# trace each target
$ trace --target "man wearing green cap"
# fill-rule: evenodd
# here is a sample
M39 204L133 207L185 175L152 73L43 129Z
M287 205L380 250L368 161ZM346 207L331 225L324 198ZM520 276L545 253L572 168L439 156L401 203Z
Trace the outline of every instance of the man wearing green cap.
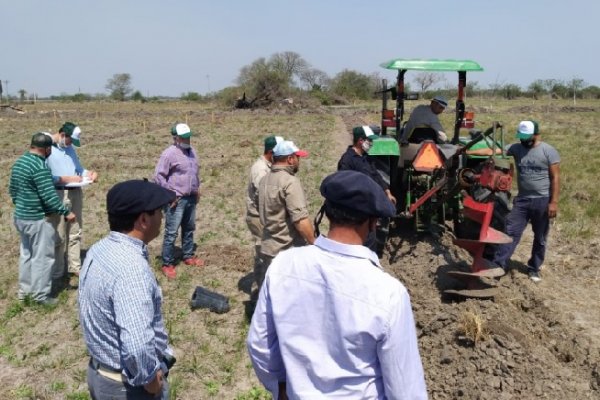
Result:
M48 217L56 214L70 222L74 221L76 217L60 200L54 188L51 174L44 161L52 153L52 138L47 134L39 132L32 136L30 150L18 159L12 167L9 186L9 193L15 206L14 223L21 237L19 272L19 284L18 295L19 301L30 295L34 301L44 304L51 305L56 304L57 299L50 297L52 286L52 270L54 262L54 229Z
M255 262L257 262L260 254L260 250L263 226L260 220L258 209L258 192L260 182L270 169L273 161L273 149L277 143L282 142L283 138L279 136L268 136L264 141L264 153L255 161L250 170L249 179L247 188L246 205L247 206L246 221L248 227L252 235L255 248Z
M80 256L81 250L82 231L83 193L81 187L97 180L97 173L86 169L82 166L74 147L80 147L81 128L72 122L65 122L60 128L58 133L52 134L53 150L46 163L51 172L54 185L59 197L71 210L77 217L71 224L58 216L53 216L51 220L58 236L55 245L55 263L53 271L53 279L57 281L62 279L68 273L78 275L81 267L81 260Z

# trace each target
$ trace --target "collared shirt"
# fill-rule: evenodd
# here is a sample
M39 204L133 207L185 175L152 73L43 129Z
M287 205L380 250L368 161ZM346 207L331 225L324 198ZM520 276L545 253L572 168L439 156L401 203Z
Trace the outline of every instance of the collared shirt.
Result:
M254 217L259 217L258 206L258 193L260 182L265 175L270 171L271 164L264 156L260 156L253 164L250 170L246 201L247 205L247 214Z
M61 147L56 144L53 144L51 155L46 160L46 164L51 171L54 184L57 185L61 176L84 176L88 172L82 166L73 146Z
M343 154L338 163L338 170L353 170L364 174L372 178L385 192L389 187L383 179L375 167L370 161L367 154L360 155L354 150L353 146L349 146L346 152Z
M302 246L306 244L305 240L295 228L294 223L309 216L304 193L299 179L293 174L293 166L273 165L270 170L260 182L259 193L259 208L260 220L264 227L261 248L261 253L271 256L277 255L280 251L293 246Z
M18 159L12 167L9 186L9 191L12 201L15 206L15 218L25 220L38 220L43 219L45 215L56 213L66 215L70 212L64 205L58 197L53 185L52 177L50 171L46 166L42 156L27 152Z
M173 144L163 151L156 166L154 182L167 189L174 191L178 197L197 194L200 186L199 169L199 163L195 152L193 148L184 150Z
M419 105L414 108L404 129L404 132L402 137L402 141L407 141L415 128L420 127L429 127L438 132L438 137L444 141L447 139L446 135L440 135L444 130L439 120L438 115L433 112L430 105Z
M146 245L140 240L121 233L111 231L109 235L96 243L89 249L80 273L79 290L79 315L85 341L90 355L97 361L124 374L129 384L136 386L145 385L153 379L165 354L171 354L161 312L162 292L148 263L148 253Z
M400 282L382 270L376 254L364 246L343 244L320 236L313 246L290 249L279 254L273 261L267 271L250 327L247 342L250 357L259 380L278 399L278 382L286 382L289 399L319 399L323 398L364 399L428 399L423 370L419 354L415 326L408 293Z

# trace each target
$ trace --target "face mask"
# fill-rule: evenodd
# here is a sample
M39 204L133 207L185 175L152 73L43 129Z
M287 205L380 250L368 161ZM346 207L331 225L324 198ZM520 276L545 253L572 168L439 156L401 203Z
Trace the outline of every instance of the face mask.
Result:
M185 150L186 149L190 149L191 147L191 145L186 143L181 142L177 144L180 148Z
M534 144L534 140L532 139L525 140L521 139L520 141L523 146L527 148L532 148Z
M66 148L67 147L66 143L66 139L63 137L59 140L58 145L58 146L62 148Z
M363 141L362 146L363 152L364 150L367 154L372 146L371 142L369 140L365 140L366 141Z

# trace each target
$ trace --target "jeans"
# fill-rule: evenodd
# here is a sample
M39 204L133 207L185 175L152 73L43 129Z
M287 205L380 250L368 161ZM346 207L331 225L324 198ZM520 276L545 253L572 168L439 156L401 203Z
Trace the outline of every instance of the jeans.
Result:
M43 301L47 299L51 293L52 283L52 273L54 262L55 231L48 217L38 220L30 220L14 219L14 224L20 235L21 240L20 249L18 293L18 298L22 301L27 295L31 295L33 300L38 301Z
M175 243L179 229L181 226L182 238L182 251L184 260L194 256L194 246L193 235L195 228L195 212L197 199L194 194L189 196L184 196L179 198L176 205L172 207L168 205L164 207L165 223L165 229L162 253L163 265L175 265L175 257L174 253Z
M543 263L545 256L546 246L549 227L548 207L549 201L549 197L533 198L517 197L513 200L513 207L506 219L506 234L512 238L514 242L507 244L499 245L494 256L494 262L505 269L508 261L514 252L528 223L530 222L534 235L534 239L530 258L527 263L529 272L539 272L539 268Z

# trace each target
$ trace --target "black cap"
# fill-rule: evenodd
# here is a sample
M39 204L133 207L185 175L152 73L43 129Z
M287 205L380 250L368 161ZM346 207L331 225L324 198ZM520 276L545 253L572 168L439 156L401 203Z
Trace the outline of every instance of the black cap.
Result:
M144 180L130 180L124 182L118 183L111 188L107 194L107 210L109 214L116 215L133 215L155 210L174 201L176 196L174 192L163 188L157 184Z
M32 137L31 141L31 145L32 147L43 148L47 148L52 146L52 139L50 135L42 132L36 132Z
M326 177L321 184L320 191L327 201L336 206L365 215L379 217L391 217L395 216L396 212L395 206L389 199L381 187L371 178L363 173L351 170L342 170L334 173Z

